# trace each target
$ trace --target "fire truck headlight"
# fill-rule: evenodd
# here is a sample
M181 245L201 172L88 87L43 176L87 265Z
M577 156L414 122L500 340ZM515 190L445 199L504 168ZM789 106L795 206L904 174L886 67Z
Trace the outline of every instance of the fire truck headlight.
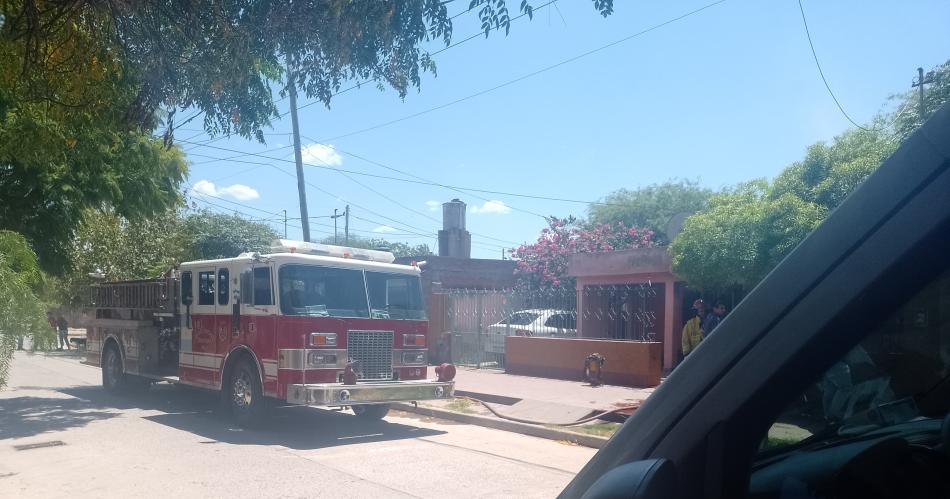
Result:
M327 353L319 351L310 351L307 355L307 362L308 366L312 367L335 366L338 364L338 357L336 353Z
M425 364L426 360L426 352L414 351L412 352L404 352L403 357L403 365L421 365Z

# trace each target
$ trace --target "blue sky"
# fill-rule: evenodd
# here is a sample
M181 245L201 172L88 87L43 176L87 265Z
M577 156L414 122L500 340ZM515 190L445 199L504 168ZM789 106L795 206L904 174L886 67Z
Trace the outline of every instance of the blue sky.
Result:
M425 75L421 89L400 100L392 89L380 92L372 83L334 98L330 110L318 103L299 111L306 161L369 174L409 178L356 157L356 155L439 184L575 200L597 200L615 189L643 186L676 177L696 179L712 189L757 177L771 177L802 156L807 145L830 138L850 127L821 82L806 39L797 1L729 0L684 19L551 70L457 104L362 133L349 134L457 100L552 65L686 13L710 2L615 1L615 15L599 17L589 0L560 0L556 6L537 10L533 21L515 20L509 36L498 33L464 43L436 56L439 76ZM950 1L827 1L805 0L804 5L815 46L829 83L846 111L861 124L886 107L888 95L908 90L919 65L926 69L950 59ZM434 247L441 213L436 204L457 197L469 203L468 228L473 234L473 257L500 258L503 247L534 240L545 223L540 215L585 215L587 205L483 193L462 193L441 187L345 174L327 168L305 167L310 216L327 216L351 202L351 232ZM274 161L252 156L217 162L236 153L182 143L192 164L189 183L210 196L196 203L218 211L239 211L255 217L270 218L286 209L289 217L299 217L292 148L263 152L291 144L289 115L268 132L266 145L237 138L219 140L207 145L290 160ZM477 19L466 15L456 19L456 41L478 31ZM195 120L176 132L176 138L196 142L208 141ZM332 233L332 219L314 219L311 229L314 240ZM300 238L300 229L289 227L289 237ZM265 166L236 161L271 163Z

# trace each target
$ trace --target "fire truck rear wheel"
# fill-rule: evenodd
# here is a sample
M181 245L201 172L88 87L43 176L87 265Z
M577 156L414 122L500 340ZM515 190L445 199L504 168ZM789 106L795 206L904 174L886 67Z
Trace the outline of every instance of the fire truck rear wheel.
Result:
M226 395L231 412L241 426L252 427L259 425L264 415L264 408L265 402L257 370L248 359L243 359L237 363L231 371L226 390Z
M104 351L101 364L102 372L102 383L105 390L113 393L117 393L123 391L127 388L128 382L127 376L124 372L120 355L117 348L113 344L109 344Z
M379 420L384 418L390 409L390 404L374 404L372 405L362 405L352 406L351 408L356 416L366 419Z
M149 379L125 373L123 367L120 354L118 348L113 344L109 344L103 353L101 367L102 365L102 383L104 388L108 391L114 393L128 393L145 390L152 384Z

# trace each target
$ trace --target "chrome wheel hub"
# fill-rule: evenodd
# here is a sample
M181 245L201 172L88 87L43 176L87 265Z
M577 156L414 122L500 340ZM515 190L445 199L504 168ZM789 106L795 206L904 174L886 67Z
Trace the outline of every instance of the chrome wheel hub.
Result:
M246 373L242 372L239 376L235 378L232 384L232 389L233 401L236 406L244 408L251 406L253 393L252 394L251 384Z

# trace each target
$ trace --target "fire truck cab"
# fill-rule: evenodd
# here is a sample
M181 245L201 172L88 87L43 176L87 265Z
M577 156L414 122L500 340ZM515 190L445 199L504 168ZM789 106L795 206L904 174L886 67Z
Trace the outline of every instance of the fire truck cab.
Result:
M249 424L260 421L266 398L313 406L350 406L357 415L378 419L387 413L389 402L449 398L453 393L453 368L440 369L439 380L427 380L426 320L418 267L393 264L392 253L278 239L269 254L245 253L233 258L183 263L162 280L103 283L93 287L92 302L96 317L87 331L87 363L102 367L104 388L114 391L161 380L219 391L239 421Z

